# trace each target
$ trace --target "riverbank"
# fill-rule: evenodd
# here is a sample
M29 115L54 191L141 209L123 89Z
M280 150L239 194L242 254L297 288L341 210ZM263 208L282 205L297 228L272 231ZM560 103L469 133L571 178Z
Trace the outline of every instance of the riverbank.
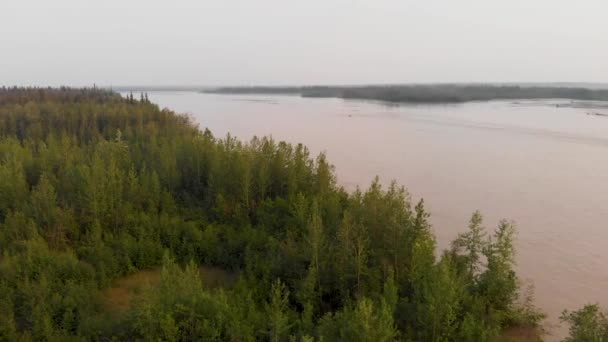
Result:
M203 93L224 94L252 94L275 95L296 95L304 97L333 98L372 100L399 103L460 103L474 101L529 99L562 99L592 101L608 101L608 89L594 89L582 87L550 86L493 85L485 84L437 84L435 85L373 85L351 86L293 86L277 87L261 86L239 87L223 87L212 89L202 90Z

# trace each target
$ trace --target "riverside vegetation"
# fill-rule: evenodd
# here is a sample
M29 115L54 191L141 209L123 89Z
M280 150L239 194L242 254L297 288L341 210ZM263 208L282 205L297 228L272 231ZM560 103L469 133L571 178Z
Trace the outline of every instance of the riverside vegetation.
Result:
M514 224L503 220L493 231L485 231L480 213L473 213L469 226L446 251L438 252L423 200L413 204L405 189L393 183L385 189L376 178L367 189L350 193L338 186L332 167L322 153L314 159L305 147L256 137L246 144L230 136L220 139L194 125L189 118L151 104L144 94L138 99L99 89L77 89L1 88L0 97L0 340L78 340L385 341L495 341L512 328L539 328L543 318L515 274ZM569 341L606 341L608 334L608 321L595 304L574 312L565 312L562 319L572 325Z
M608 101L608 89L591 89L578 87L527 85L528 86L512 85L460 84L432 84L430 85L378 85L356 86L321 86L287 87L254 86L248 87L225 87L205 90L206 93L231 94L270 94L299 95L305 97L336 98L382 101L391 103L459 103L471 101L540 99L553 99L551 98L591 101Z

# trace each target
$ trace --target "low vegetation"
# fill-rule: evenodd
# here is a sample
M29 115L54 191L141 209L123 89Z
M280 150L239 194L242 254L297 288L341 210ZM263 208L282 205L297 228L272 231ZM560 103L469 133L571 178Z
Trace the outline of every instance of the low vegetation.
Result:
M143 95L136 99L97 89L13 89L0 89L0 340L149 340L394 341L492 341L517 327L537 327L542 318L525 293L515 272L514 225L504 220L492 231L485 230L480 213L474 213L469 226L444 252L438 252L423 200L413 204L405 189L393 183L385 189L376 178L367 189L348 193L338 186L332 168L323 154L312 159L306 147L257 137L246 144L230 136L220 139L192 124L187 117L160 109ZM589 330L578 322L590 315L583 313L564 314L565 319L574 325L573 339ZM604 318L594 321L592 328L606 323Z
M593 89L569 87L543 86L487 85L441 84L439 85L384 85L362 86L321 86L299 87L228 87L205 90L206 93L232 94L279 94L300 95L304 97L328 97L350 99L373 100L400 103L456 103L472 101L529 99L564 99L594 101L608 101L608 89Z

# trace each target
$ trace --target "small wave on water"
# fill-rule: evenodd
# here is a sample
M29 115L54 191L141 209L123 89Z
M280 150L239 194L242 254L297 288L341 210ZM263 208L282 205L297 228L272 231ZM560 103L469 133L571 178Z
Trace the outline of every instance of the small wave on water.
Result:
M267 99L256 99L238 98L234 98L236 99L231 99L232 101L237 102L259 103L262 104L269 104L274 105L279 104L279 102L275 100Z

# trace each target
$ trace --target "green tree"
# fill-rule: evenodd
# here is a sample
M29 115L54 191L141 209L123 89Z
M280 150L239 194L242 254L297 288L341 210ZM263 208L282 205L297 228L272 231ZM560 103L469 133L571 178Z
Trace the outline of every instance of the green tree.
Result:
M52 247L62 247L66 242L66 230L60 218L61 210L57 205L57 196L54 188L47 175L42 175L39 182L33 190L31 195L30 206L30 210L31 216L40 228L42 233L47 239Z
M485 272L480 275L479 286L481 294L484 295L492 309L501 312L506 312L512 309L512 305L517 298L519 287L519 281L514 269L515 265L514 242L515 229L513 224L504 220L501 221L492 238L488 243L483 253L487 260L487 268Z
M459 234L452 244L452 248L453 252L459 255L463 254L465 267L471 278L475 278L481 270L481 260L484 250L488 248L486 245L486 234L485 229L482 224L482 216L480 212L476 211L471 218L467 232Z
M320 335L322 339L333 341L358 341L365 342L396 341L398 334L394 324L392 314L389 307L383 302L376 304L368 298L361 298L353 307L349 306L334 315L328 314L322 320L320 326Z
M285 339L290 328L290 323L288 303L288 291L283 283L279 279L272 284L270 300L266 309L266 313L268 318L269 332L268 332L270 340L274 342L277 342Z
M336 270L342 283L343 291L348 294L354 286L354 293L358 296L363 295L363 278L367 273L368 252L369 238L363 226L355 221L349 211L346 211L338 230L337 237L338 244Z
M603 342L608 341L608 319L605 313L601 311L600 307L596 304L589 304L576 311L564 311L560 318L562 322L569 324L569 336L563 341L568 342Z
M13 156L13 158L6 158L6 160L0 162L0 220L4 219L9 211L20 209L27 197L28 193L28 184L27 184L22 164ZM16 153L18 148L11 143L9 148L11 149L11 154Z

